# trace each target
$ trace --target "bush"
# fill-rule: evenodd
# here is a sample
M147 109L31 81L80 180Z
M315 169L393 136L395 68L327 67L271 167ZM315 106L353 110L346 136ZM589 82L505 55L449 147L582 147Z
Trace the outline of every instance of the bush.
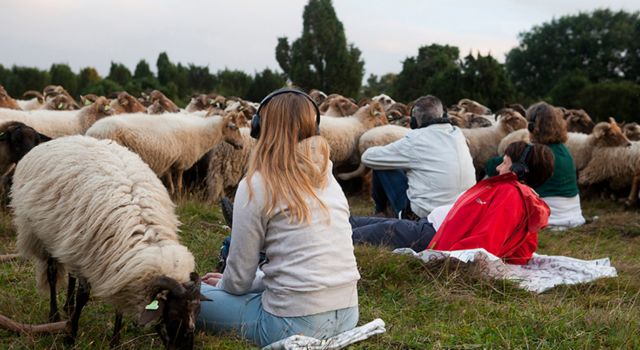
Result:
M586 86L579 95L580 106L585 109L596 122L605 120L609 117L614 117L619 121L636 122L640 121L640 113L638 109L640 105L640 85L627 81L622 81L616 82L610 81L606 81Z

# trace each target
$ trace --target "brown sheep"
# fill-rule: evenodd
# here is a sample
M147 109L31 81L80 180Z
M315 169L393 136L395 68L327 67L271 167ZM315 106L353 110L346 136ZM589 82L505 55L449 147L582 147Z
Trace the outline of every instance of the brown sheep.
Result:
M139 100L134 97L125 91L124 91L117 93L116 98L111 101L110 105L113 110L113 114L132 113L142 113L146 112L146 109Z
M484 115L488 115L492 114L491 109L475 101L466 98L460 100L457 105L458 107L466 112L470 112L475 114Z
M21 109L16 100L11 97L7 92L1 84L0 86L0 108L5 108L12 109L21 110Z
M148 99L152 102L147 108L147 113L151 114L172 113L176 113L180 111L176 104L168 98L161 92L158 90L154 90L148 95Z
M564 118L567 124L567 132L577 132L581 133L590 134L592 131L595 125L591 118L584 110L580 109L579 110L573 109L562 109L564 113Z
M640 141L640 126L639 124L635 122L631 122L633 123L628 123L624 125L623 130L623 132L627 138L631 141Z
M325 100L327 97L327 95L323 92L319 90L315 89L312 89L309 93L309 95L312 99L318 106L322 104Z

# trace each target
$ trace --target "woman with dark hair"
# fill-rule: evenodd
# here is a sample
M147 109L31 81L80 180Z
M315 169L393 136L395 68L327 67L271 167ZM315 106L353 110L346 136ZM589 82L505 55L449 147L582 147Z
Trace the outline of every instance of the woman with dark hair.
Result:
M502 163L497 167L499 175L479 182L461 195L453 205L444 206L434 209L428 217L417 221L377 218L351 218L354 243L364 243L389 246L393 248L407 247L419 251L429 248L439 250L453 250L482 248L512 264L526 264L537 248L537 232L548 224L549 208L530 187L539 186L547 180L553 172L554 157L550 149L544 145L516 142L507 147Z
M527 116L529 120L529 129L532 142L547 145L553 153L555 158L553 175L543 184L534 188L540 197L549 205L551 212L549 219L549 226L553 229L562 230L584 224L585 220L582 214L577 183L575 163L565 143L568 137L566 124L561 111L557 108L545 102L540 102L528 107ZM497 157L487 163L487 173L491 176L496 174L495 167L501 160Z

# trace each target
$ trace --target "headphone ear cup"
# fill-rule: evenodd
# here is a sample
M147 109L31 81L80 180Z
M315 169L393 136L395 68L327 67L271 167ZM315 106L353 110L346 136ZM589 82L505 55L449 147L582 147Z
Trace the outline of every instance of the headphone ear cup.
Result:
M522 180L528 171L529 170L526 164L518 162L517 163L513 163L510 169L513 172L517 175L518 180Z
M258 139L260 135L260 126L261 122L259 114L255 114L252 118L251 123L251 127L250 136L255 139Z
M415 117L411 116L410 119L410 128L412 129L416 129L418 128L417 121Z
M535 126L534 122L529 122L528 125L528 131L532 133L533 133L533 131L535 127Z

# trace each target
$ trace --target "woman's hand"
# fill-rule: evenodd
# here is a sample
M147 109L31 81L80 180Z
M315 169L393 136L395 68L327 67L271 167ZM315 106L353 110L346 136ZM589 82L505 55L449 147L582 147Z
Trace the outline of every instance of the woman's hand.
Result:
M212 286L217 286L218 282L222 279L223 275L222 273L217 273L212 272L205 274L202 278L202 282L203 282Z

